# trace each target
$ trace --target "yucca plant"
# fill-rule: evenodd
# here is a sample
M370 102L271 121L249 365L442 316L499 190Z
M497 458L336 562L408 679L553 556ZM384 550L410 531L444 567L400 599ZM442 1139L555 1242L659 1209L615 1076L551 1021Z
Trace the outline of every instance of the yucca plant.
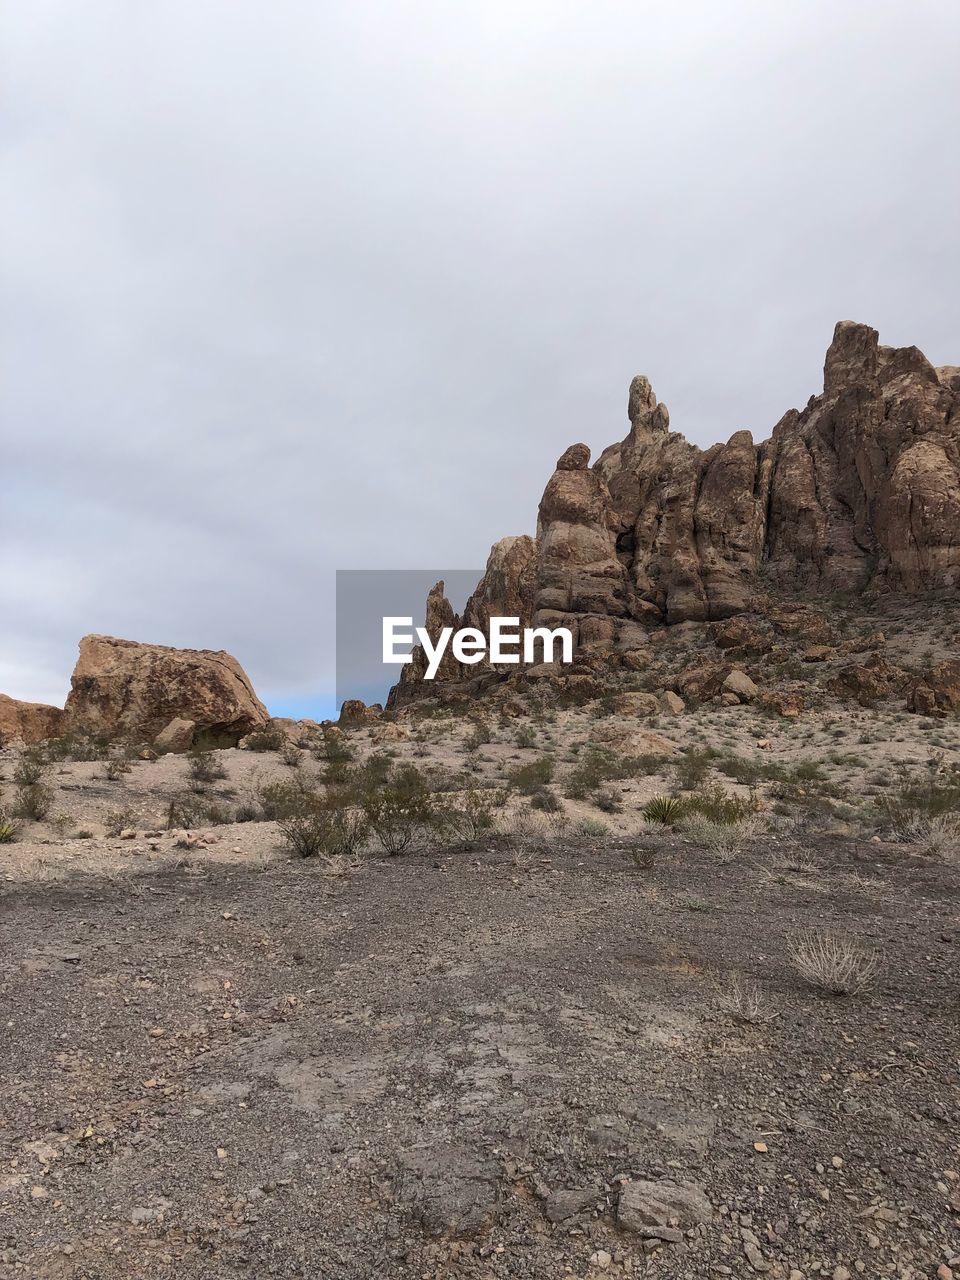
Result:
M661 825L671 825L679 820L686 808L684 801L680 797L663 795L656 795L644 807L642 811L643 817L649 822L657 823Z
M0 844L12 843L16 839L19 829L19 824L0 811Z

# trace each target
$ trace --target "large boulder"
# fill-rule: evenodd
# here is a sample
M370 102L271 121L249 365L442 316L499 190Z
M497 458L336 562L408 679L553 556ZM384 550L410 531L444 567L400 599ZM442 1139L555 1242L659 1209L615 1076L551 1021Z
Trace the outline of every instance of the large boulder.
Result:
M194 722L195 733L234 743L269 720L269 713L257 697L247 676L235 658L223 651L186 650L95 635L83 637L64 713L64 728L110 738L121 736L151 741L175 719Z
M758 696L759 691L754 681L743 671L735 668L727 675L722 684L721 689L723 693L734 695L739 702L750 702Z
M64 712L59 708L50 705L19 701L0 693L0 743L19 740L29 745L59 736L62 732L62 727Z
M195 721L174 717L156 737L153 745L160 754L170 753L181 754L188 752L193 744L196 728Z
M869 705L880 699L903 692L911 681L908 673L890 663L880 653L874 653L865 662L842 667L828 682L828 689L839 697L853 699L864 705Z
M679 715L685 710L685 705L683 701L677 694L670 690L664 690L659 697L659 707L662 714L673 716Z
M676 679L676 690L686 701L699 702L706 702L720 694L726 680L733 669L731 663L705 658L681 670Z
M773 646L773 642L760 620L753 615L736 615L712 626L711 635L717 647L724 650L736 650L755 655L759 655L769 652Z

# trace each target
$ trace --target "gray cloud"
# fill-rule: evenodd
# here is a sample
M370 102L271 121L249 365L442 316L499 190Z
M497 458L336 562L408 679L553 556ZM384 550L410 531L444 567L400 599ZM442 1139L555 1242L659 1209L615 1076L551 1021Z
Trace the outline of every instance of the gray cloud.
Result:
M178 0L147 6L107 0L9 0L1 17L4 99L0 133L4 500L0 517L0 590L5 605L0 688L16 696L61 700L80 633L93 630L177 644L231 648L272 706L306 706L332 692L333 570L480 564L497 536L532 530L539 493L557 455L576 438L598 449L624 433L627 382L644 371L671 409L673 427L704 444L747 426L762 438L785 410L818 390L823 351L836 318L865 319L893 343L917 342L937 364L960 360L957 245L960 9L951 1L782 5L759 3L417 3Z

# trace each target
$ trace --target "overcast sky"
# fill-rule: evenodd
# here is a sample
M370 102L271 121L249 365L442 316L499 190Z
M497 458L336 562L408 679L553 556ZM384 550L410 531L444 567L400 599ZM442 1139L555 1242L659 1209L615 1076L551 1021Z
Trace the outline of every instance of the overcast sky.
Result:
M625 434L627 384L637 371L649 375L677 430L706 445L745 427L764 438L784 411L820 389L823 354L837 318L869 321L887 343L919 345L936 364L960 362L960 6L953 0L658 3L544 0L257 0L6 0L0 11L0 253L3 357L0 534L0 690L18 697L62 702L80 635L89 632L234 652L273 711L315 713L332 697L334 570L481 565L497 537L533 530L538 499L558 454L577 439L597 450Z

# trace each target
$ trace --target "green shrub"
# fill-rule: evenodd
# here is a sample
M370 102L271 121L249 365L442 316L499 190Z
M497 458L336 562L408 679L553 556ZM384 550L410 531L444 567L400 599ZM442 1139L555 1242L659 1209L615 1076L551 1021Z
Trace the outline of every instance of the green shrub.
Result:
M38 781L27 785L20 785L17 790L14 803L14 816L21 818L42 821L49 813L53 799L53 795L49 787Z
M39 748L25 748L19 757L13 773L13 780L20 788L29 788L40 784L48 772L48 767Z
M228 807L192 793L184 793L169 802L167 817L167 829L183 828L187 829L206 826L222 825L233 821L234 815ZM124 825L134 825L130 822Z
M708 773L711 753L692 747L687 749L683 756L677 762L674 767L674 776L679 787L684 791L693 791L703 783Z
M566 795L570 798L580 800L588 798L605 782L620 781L639 776L648 776L659 771L663 763L663 757L649 754L637 756L621 756L599 747L590 747L578 761L566 784Z
M15 841L19 832L19 824L12 818L0 811L0 844L6 844Z
M906 775L896 790L882 799L880 807L883 819L900 838L907 837L915 828L918 819L948 818L960 814L960 772L944 769L941 756L933 756L926 770Z
M476 750L482 746L492 742L493 736L489 725L483 719L477 719L474 724L464 743L465 748L469 750Z
M281 820L309 810L317 801L316 793L307 780L299 771L295 771L292 777L270 779L259 786L256 795L265 820Z
M523 725L518 729L515 739L517 746L524 749L530 749L536 747L536 735L531 725Z
M71 760L81 762L101 760L108 756L111 746L110 740L104 737L96 737L81 733L64 735L59 738L49 740L44 744L43 753L47 761L58 761Z
M546 786L540 786L532 793L530 803L532 808L545 812L560 812L563 807L561 802L555 793Z
M554 773L554 761L552 757L545 755L539 759L512 769L508 775L508 780L511 786L525 794L531 794L551 781Z
M461 807L451 813L452 823L462 829L468 839L474 840L479 839L494 827L498 813L504 806L507 794L502 790L483 790L472 788L464 794Z
M795 765L791 772L791 780L798 783L811 782L821 782L825 780L825 773L820 762L813 760L804 760Z
M431 830L442 830L447 821L447 815L437 804L424 777L414 765L408 765L392 771L385 781L368 785L360 794L361 804L370 829L385 852L392 856L402 853L417 843Z
M576 834L590 838L601 838L608 833L608 829L607 825L598 819L590 818L586 818L578 822L575 829Z
M353 776L353 784L357 790L361 792L380 785L387 781L391 773L393 765L390 757L384 751L378 751L371 754L357 770Z
M729 793L718 784L710 788L702 789L685 798L684 805L686 811L699 814L709 822L720 825L734 825L742 822L758 810L759 804L758 800L753 794L748 798L742 798Z
M279 727L268 725L254 731L247 738L245 744L246 749L255 752L279 752L284 744L285 738Z
M211 750L194 746L188 754L188 772L192 783L204 785L226 777L226 772L218 758Z
M365 841L368 831L367 819L363 813L346 807L317 804L304 811L280 820L277 826L291 854L304 858L322 855L329 857L352 857Z
M318 751L318 756L331 764L350 762L354 757L354 751L341 730L332 727L323 730L323 739Z

